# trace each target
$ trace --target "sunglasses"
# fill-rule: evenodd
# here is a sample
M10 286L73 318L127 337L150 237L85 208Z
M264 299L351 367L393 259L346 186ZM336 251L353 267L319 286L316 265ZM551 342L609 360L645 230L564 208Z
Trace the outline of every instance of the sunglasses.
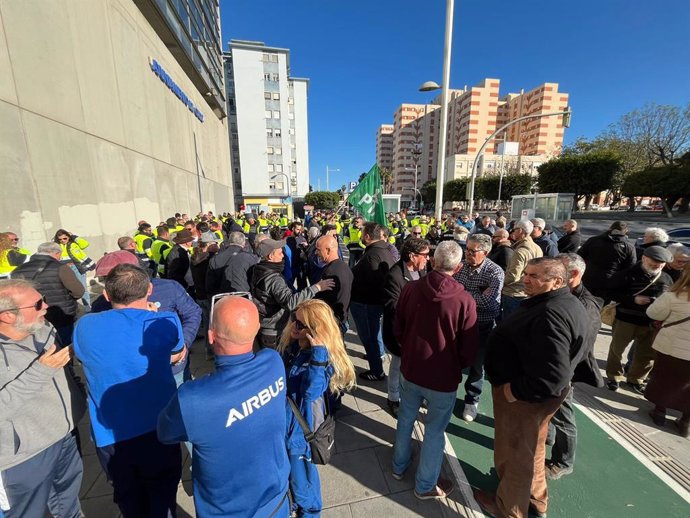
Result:
M221 299L229 296L233 296L245 298L251 301L253 300L251 294L248 292L234 292L230 293L220 293L212 296L211 303L211 307L209 317L209 322L213 321L214 310L217 303Z
M46 305L47 307L47 302L44 295L37 301L32 305L13 308L0 311L0 313L4 312L21 310L24 309L28 309L32 308L37 311L40 311Z
M479 249L471 249L467 248L466 251L467 254L471 254L473 255L477 254L481 252L483 252L483 250Z
M427 257L431 254L428 252L423 252L421 253L414 253L414 255L426 257Z
M309 328L299 320L298 320L295 313L293 313L290 318L291 320L295 325L297 331L302 331Z

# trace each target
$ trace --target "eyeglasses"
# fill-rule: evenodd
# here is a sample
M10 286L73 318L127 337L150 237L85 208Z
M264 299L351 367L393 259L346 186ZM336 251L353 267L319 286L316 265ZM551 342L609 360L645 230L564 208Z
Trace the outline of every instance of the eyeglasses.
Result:
M414 255L420 256L427 257L430 255L430 252L427 251L427 252L414 253Z
M466 251L467 254L471 254L474 255L481 252L484 252L484 250L478 249L471 249L467 248Z
M236 296L246 298L252 302L252 295L248 292L234 292L232 293L220 293L212 296L211 303L211 307L209 317L209 322L213 322L213 316L216 303L223 298L230 296Z
M37 311L43 309L44 304L47 305L47 302L44 295L37 301L33 304L28 306L23 306L4 310L0 311L0 313L5 312L18 311L16 310L28 309L32 308Z
M296 314L297 313L293 313L290 318L293 323L294 323L297 330L297 331L301 331L309 328L303 323L297 319Z

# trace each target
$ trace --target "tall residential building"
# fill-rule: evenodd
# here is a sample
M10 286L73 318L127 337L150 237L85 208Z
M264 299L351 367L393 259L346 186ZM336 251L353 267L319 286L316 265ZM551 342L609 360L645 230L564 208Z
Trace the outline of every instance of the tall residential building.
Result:
M134 233L139 219L155 224L177 212L234 211L222 66L218 0L57 0L29 2L2 2L0 17L0 148L5 195L0 207L0 231L16 231L25 247L33 251L38 244L50 240L58 229L63 228L90 241L89 255L95 259L116 247L117 238Z
M230 148L236 205L245 205L245 209L257 212L264 210L291 211L290 199L305 196L309 189L307 98L308 79L290 77L290 50L266 46L263 42L230 40L228 52L224 53L228 109L230 121Z
M392 170L393 148L393 132L394 128L393 125L385 124L379 127L377 131L376 142L376 162L382 170L385 169Z
M471 165L484 141L498 128L510 121L524 115L564 110L567 105L568 94L558 93L558 84L547 83L527 93L513 94L500 98L500 80L489 78L472 87L449 91L448 121L446 143L446 159L445 181L471 175ZM402 195L404 201L408 202L412 199L415 165L418 172L417 187L436 177L438 140L440 115L440 94L428 105L401 104L395 112L392 135L385 137L393 141L392 165L394 192ZM511 164L510 169L533 173L538 165L550 157L560 153L563 139L563 130L560 117L549 117L517 124L507 131L506 142L519 142L518 157L500 161L498 157L493 157L504 138L499 135L496 142L491 142L484 151L485 156L480 173L489 174L499 170L499 164ZM385 154L383 147L387 142L381 138L382 129L391 125L382 125L377 132L377 159Z

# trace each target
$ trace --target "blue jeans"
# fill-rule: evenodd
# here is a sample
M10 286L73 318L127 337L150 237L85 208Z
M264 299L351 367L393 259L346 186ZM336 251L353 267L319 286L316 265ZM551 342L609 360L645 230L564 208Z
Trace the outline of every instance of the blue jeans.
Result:
M440 392L425 388L408 381L401 374L400 391L401 395L393 457L393 472L397 474L403 474L411 463L412 453L412 435L413 427L423 400L427 400L427 414L424 420L425 428L419 463L415 479L415 489L417 493L422 494L430 491L436 486L442 465L445 440L444 433L449 422L456 400L456 392Z
M76 266L71 262L70 267L77 277L85 289L84 294L81 300L83 304L87 309L90 308L90 294L88 285L87 280L87 275L80 273Z
M564 468L571 468L574 466L577 443L577 430L573 397L573 390L571 386L571 389L559 408L552 417L549 426L547 440L547 444L552 443L551 461L559 467Z
M3 514L7 518L44 518L48 509L52 515L67 518L79 518L81 514L79 495L82 479L83 467L74 436L67 434L64 438L27 460L2 472L4 486L10 503L11 509Z
M478 324L479 338L479 346L477 350L474 363L470 368L464 386L466 395L464 401L470 404L478 404L482 391L484 376L484 371L483 367L487 348L488 338L495 326L495 322L493 320L490 322Z
M369 366L372 373L378 376L384 373L383 368L382 357L384 353L384 348L382 336L382 326L383 306L379 305L371 305L352 302L350 308L351 314L355 323L356 329L367 355Z

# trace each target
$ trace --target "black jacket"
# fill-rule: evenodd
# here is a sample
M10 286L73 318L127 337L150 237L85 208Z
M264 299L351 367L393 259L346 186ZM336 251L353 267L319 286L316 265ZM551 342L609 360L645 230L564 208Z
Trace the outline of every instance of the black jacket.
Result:
M383 288L386 275L395 262L395 260L388 249L388 245L386 241L377 241L367 246L362 257L352 270L354 275L351 300L362 304L377 305L382 305L384 300L384 295Z
M668 274L662 271L655 282L650 286L656 275L650 275L642 269L641 263L637 263L633 267L617 273L611 277L608 283L608 291L612 299L619 303L616 309L616 319L625 322L641 326L648 326L652 321L646 314L646 309L651 304L639 305L634 302L635 294L650 297L653 301L672 286L672 279Z
M186 289L190 287L186 277L190 269L190 263L189 252L180 245L176 243L171 250L166 259L165 276L168 279L175 280Z
M39 293L45 297L49 306L46 315L46 319L57 328L73 323L77 312L77 300L84 295L84 287L68 265L62 263L50 256L37 254L32 256L29 261L16 268L12 273L12 279L24 279L34 282Z
M572 232L566 234L561 237L558 241L557 245L559 253L572 253L577 252L581 245L582 237L579 229Z
M244 250L241 246L232 244L219 252L210 259L209 266L206 276L206 292L209 297L218 293L241 292L246 292L250 291L249 277L249 269L258 262L259 258L253 254Z
M603 304L602 300L594 296L585 288L582 283L571 292L584 306L589 318L590 327L582 360L576 365L572 381L585 383L597 387L601 387L605 384L594 354L594 347L601 324L600 312Z
M487 258L492 261L498 265L505 271L515 251L508 245L499 244L494 246Z
M203 300L207 299L208 295L205 288L208 269L210 259L215 256L215 252L210 253L206 251L202 252L197 249L191 258L191 272L195 288L195 298L198 300Z
M276 335L282 332L288 321L290 314L301 302L311 299L318 292L318 288L311 286L294 293L287 284L282 274L283 263L272 263L262 260L251 269L251 293L260 315L261 334Z
M353 277L352 272L346 263L341 259L336 259L324 267L320 279L333 279L335 282L335 287L331 290L318 293L315 298L322 300L329 305L340 323L346 322L347 320L351 297L351 289Z
M617 272L632 267L636 262L637 258L633 243L628 240L626 236L613 235L606 232L588 239L577 252L585 260L587 267L582 279L585 286L593 295L609 300L607 289L608 280Z
M401 259L393 265L386 276L384 283L384 298L383 303L384 307L382 333L385 347L392 354L400 357L400 346L394 335L394 323L396 306L401 292L404 286L413 279L410 272Z
M232 232L243 232L243 228L232 218L228 218L225 222L223 222L222 228L226 238Z
M495 387L510 382L513 395L521 401L540 402L558 397L572 380L575 367L583 358L590 330L589 316L582 303L565 287L528 298L521 303L519 308L499 324L491 334L488 341L485 369L489 380Z

